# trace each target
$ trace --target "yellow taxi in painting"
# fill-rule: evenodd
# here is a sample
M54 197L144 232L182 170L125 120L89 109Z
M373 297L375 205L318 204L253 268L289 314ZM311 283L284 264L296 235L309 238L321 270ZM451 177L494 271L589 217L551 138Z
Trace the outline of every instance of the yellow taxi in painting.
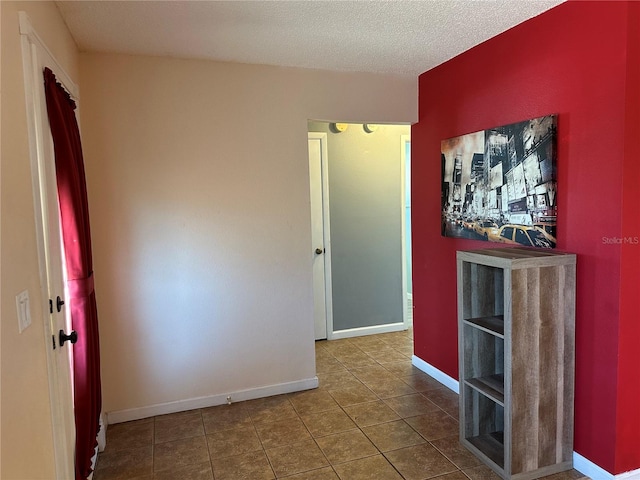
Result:
M545 235L544 231L534 226L518 225L508 224L502 226L495 232L488 233L488 238L490 241L509 244L516 244L541 248L552 248L556 245L550 241Z

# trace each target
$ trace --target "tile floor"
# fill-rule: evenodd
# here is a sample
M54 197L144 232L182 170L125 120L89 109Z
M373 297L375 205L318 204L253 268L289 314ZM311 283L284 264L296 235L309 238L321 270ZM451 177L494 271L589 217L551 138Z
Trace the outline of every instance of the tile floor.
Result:
M107 447L99 457L94 480L261 480L286 478L292 480L491 480L500 478L458 444L458 396L411 365L412 341L411 331L316 343L317 372L320 382L319 389L168 415L109 426L107 433ZM587 478L575 470L545 477L549 480L569 480Z

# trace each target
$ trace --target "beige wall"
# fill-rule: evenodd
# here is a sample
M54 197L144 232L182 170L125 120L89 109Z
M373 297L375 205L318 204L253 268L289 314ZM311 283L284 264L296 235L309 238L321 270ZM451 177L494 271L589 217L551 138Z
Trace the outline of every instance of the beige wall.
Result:
M109 413L132 409L141 415L148 406L216 396L307 379L315 377L307 142L308 119L408 123L417 120L417 79L391 76L331 73L319 71L120 55L86 54L81 56L82 126L91 214L102 354L104 406Z
M36 240L32 184L29 155L20 38L18 27L18 10L27 12L35 29L61 64L73 79L77 79L77 51L74 43L52 2L0 2L2 27L1 34L1 128L0 171L1 239L0 243L1 277L1 451L2 463L0 477L4 479L50 479L54 477L53 453L45 347L43 306L40 301L40 284ZM15 301L15 295L26 289L30 292L32 325L19 335Z

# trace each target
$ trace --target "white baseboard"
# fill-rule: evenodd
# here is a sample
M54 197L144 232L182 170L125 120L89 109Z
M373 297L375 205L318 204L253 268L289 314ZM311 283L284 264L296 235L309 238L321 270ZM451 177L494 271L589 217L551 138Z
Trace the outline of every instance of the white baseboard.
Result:
M236 402L312 389L318 387L319 382L317 377L297 381L261 387L245 390L189 399L118 411L107 412L107 424L114 424L161 415L220 405L228 403L228 396L232 402Z
M573 451L573 459L574 469L594 480L640 480L640 469L635 470L616 475L613 475L589 460L577 453Z
M441 383L459 395L459 382L426 362L415 355L412 355L412 365L425 373Z
M334 340L369 335L385 333L407 330L408 326L403 322L396 323L374 326L361 327L336 331L332 332L328 332L328 340Z
M640 480L640 469L616 475L613 475L589 460L577 453L573 451L573 468L593 480ZM459 382L418 357L414 355L412 358L412 364L417 368L441 383L455 392L459 394Z

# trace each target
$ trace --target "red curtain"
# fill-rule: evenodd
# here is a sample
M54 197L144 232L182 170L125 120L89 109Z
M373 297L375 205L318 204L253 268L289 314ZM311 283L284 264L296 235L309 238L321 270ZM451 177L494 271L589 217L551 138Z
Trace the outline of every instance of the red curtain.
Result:
M69 298L66 303L70 311L72 326L79 338L73 348L74 415L76 428L75 471L75 480L85 480L91 472L91 460L95 451L101 408L101 391L98 322L93 279L90 229L84 165L79 130L74 111L76 105L64 88L58 83L52 71L46 67L44 71L46 101L50 126L53 139L63 242L65 251Z

